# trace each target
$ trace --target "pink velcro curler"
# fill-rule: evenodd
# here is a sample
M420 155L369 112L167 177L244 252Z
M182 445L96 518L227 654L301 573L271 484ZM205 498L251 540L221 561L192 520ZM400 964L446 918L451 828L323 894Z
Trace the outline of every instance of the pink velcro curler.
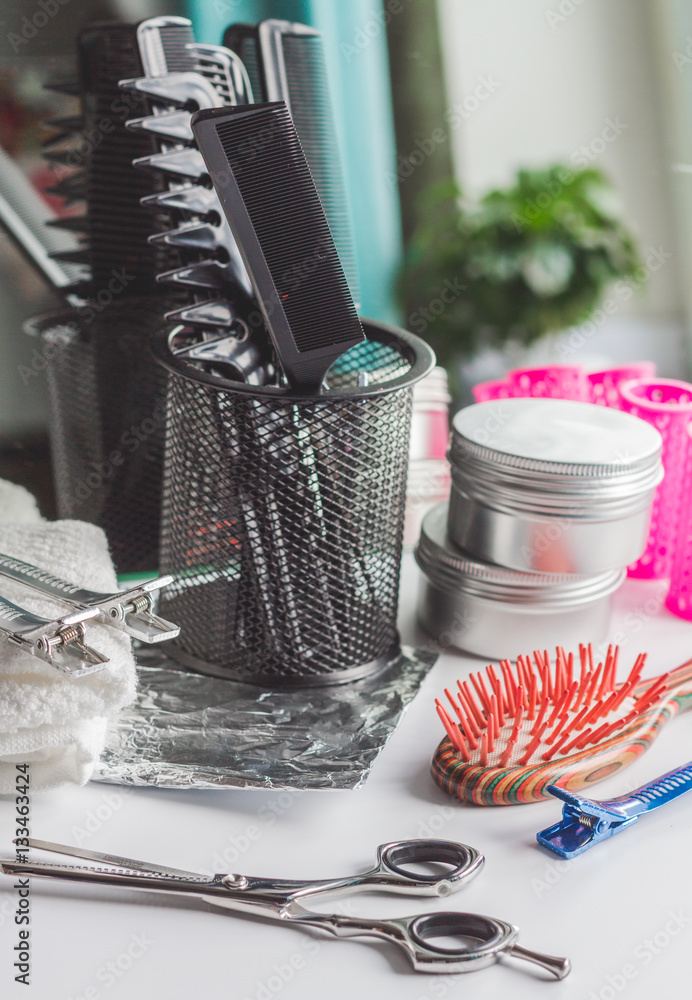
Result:
M663 439L663 452L664 480L657 489L653 504L650 530L646 549L640 560L628 569L629 575L636 578L657 579L670 577L678 527L685 504L684 485L684 472L690 440L687 430L692 418L692 384L677 380L660 378L631 380L620 384L621 409L650 423L659 431Z
M517 396L559 398L587 402L590 398L590 389L585 370L580 365L556 365L546 367L526 369L515 369L508 373L507 380L512 390L511 395Z
M656 364L648 360L588 373L587 377L590 387L590 401L598 405L605 405L615 408L620 408L621 399L618 389L620 382L643 378L653 379L656 373Z
M517 394L509 384L506 379L497 379L478 383L472 387L474 398L477 403L493 400L513 397Z
M673 555L670 588L666 601L666 606L674 615L692 621L692 424L688 424L687 431L688 438L686 459L682 487L682 505Z

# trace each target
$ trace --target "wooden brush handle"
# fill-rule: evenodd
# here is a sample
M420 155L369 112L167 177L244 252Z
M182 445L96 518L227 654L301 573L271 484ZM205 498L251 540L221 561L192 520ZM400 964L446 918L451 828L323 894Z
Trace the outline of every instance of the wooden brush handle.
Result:
M684 711L692 705L692 659L687 661L669 674L665 699L675 701L678 706L678 711ZM640 697L653 683L656 678L650 678L639 682L632 693L635 698Z
M692 659L669 673L666 690L650 709L645 709L642 716L622 731L598 745L591 745L569 756L527 766L487 767L462 761L448 738L443 739L435 751L432 764L432 777L444 791L466 803L477 805L513 805L550 799L547 786L556 783L569 791L576 792L603 780L632 763L650 746L666 722L692 705ZM638 682L631 695L635 699L642 696L655 682L655 677Z

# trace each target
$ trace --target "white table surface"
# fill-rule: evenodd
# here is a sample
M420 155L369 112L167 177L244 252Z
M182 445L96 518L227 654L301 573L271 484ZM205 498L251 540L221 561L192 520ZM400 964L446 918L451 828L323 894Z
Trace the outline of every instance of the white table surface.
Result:
M522 962L509 961L469 976L416 975L395 947L366 940L341 941L281 925L239 918L164 896L33 881L31 901L32 984L28 989L13 982L12 949L18 938L12 915L17 901L9 877L0 876L0 997L60 1000L164 997L175 1000L350 1000L530 997L612 1000L622 994L627 1000L655 996L673 1000L689 997L692 962L692 796L684 796L570 863L539 849L534 834L560 817L558 802L494 809L461 806L444 795L429 778L430 758L441 734L432 699L450 682L483 664L455 653L442 655L361 789L355 792L205 791L129 789L95 783L32 796L32 836L200 871L233 871L290 878L336 876L359 872L371 863L379 842L427 835L465 842L484 852L487 866L478 879L441 906L490 914L518 924L525 947L572 958L573 972L559 984ZM612 630L621 634L623 668L642 650L649 650L647 674L656 675L692 657L692 626L662 610L663 585L628 581L618 597ZM596 788L599 799L623 793L692 758L692 714L673 721L648 753L627 771ZM435 899L356 895L341 901L347 912L364 916L397 916L441 908ZM405 560L401 623L404 640L415 639L412 610L417 582L410 555ZM0 800L0 843L3 855L9 855L15 804L5 797ZM507 635L507 655L516 654Z

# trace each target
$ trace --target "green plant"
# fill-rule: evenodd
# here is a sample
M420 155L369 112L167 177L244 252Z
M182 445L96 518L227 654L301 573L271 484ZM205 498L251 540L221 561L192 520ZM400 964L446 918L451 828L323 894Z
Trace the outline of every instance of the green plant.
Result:
M409 327L429 340L442 364L457 356L470 356L485 346L498 346L510 340L527 345L546 334L586 321L599 304L608 285L619 278L634 282L641 265L633 239L621 218L616 193L607 178L597 169L574 171L559 165L540 171L520 170L515 184L508 189L491 191L474 205L463 200L455 184L448 182L429 191L421 213L423 220L413 235L399 281L399 296L406 311Z

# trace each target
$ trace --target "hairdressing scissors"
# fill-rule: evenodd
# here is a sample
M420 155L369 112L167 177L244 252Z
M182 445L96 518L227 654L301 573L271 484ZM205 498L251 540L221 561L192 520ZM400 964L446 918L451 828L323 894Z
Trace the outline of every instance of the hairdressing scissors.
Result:
M38 862L2 861L4 873L30 875L97 884L197 896L212 906L326 931L337 937L376 937L395 944L405 951L416 971L432 973L468 972L489 966L505 953L537 964L561 980L570 970L569 960L533 953L517 945L518 928L504 921L481 915L459 912L437 912L396 919L382 920L313 912L301 904L311 899L368 890L445 897L481 873L485 858L473 848L455 842L432 840L406 840L380 845L375 866L362 874L329 880L282 880L221 873L209 877L195 873L28 838L30 847L116 866L122 871ZM460 940L457 947L437 946L433 940L452 936ZM410 866L441 865L446 870L430 873L410 870Z

